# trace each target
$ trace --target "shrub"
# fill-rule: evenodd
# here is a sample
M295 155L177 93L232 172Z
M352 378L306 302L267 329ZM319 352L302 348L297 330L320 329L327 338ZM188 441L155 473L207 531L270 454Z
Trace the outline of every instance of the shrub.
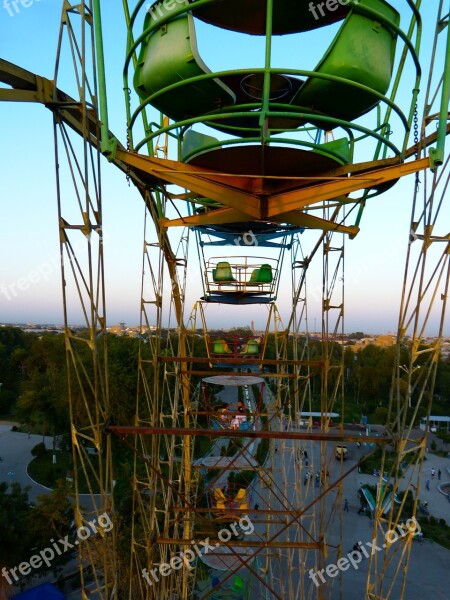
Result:
M31 453L34 457L36 457L40 458L46 455L48 451L45 446L45 445L42 441L32 448Z
M378 424L385 425L387 421L388 415L388 409L384 407L377 407L373 414L373 421Z

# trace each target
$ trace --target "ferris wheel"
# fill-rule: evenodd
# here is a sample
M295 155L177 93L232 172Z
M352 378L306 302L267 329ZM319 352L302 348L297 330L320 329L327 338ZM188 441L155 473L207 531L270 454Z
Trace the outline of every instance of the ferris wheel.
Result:
M102 599L278 599L407 598L407 567L416 530L414 526L426 437L411 434L421 407L429 416L445 315L449 280L449 238L444 217L448 211L449 155L447 146L450 70L449 13L442 0L424 9L420 0L353 0L318 3L296 0L168 0L123 2L126 42L123 78L126 143L109 131L106 78L107 48L103 47L101 0L63 3L54 82L0 61L0 79L20 93L31 92L54 113L59 218L76 495L76 522L79 526L108 510L117 520L112 534L79 543L79 564L83 593ZM364 236L364 207L393 188L402 177L411 183L410 228L402 234L407 248L394 369L386 426L378 433L345 426L344 308L345 256L355 235ZM145 201L138 389L134 422L117 422L110 405L106 336L101 171L102 154L128 177ZM375 492L362 485L358 491L371 516L370 539L381 551L367 554L351 546L345 529L348 487L363 462L377 451L380 460ZM133 457L130 484L131 509L125 518L113 505L118 456L125 448ZM221 49L231 67L211 71L199 49L198 32L209 30L221 40L233 40ZM262 40L257 64L233 69L231 43L244 58L249 36ZM83 310L87 336L70 331L70 307L75 300ZM72 99L57 83L72 68L79 95ZM323 46L318 62L310 67L306 59L312 34ZM431 312L438 313L439 332L433 342L424 343ZM346 567L366 561L365 577L346 577ZM320 326L311 328L311 305L320 305ZM220 327L224 315L234 315L235 328ZM81 478L89 484L89 503L79 491ZM421 56L424 35L432 41L429 55ZM99 449L95 461L87 451L83 439ZM89 251L80 258L76 239L83 239ZM285 54L284 41L296 49L294 62ZM320 291L308 284L318 273ZM243 318L258 324L243 328Z

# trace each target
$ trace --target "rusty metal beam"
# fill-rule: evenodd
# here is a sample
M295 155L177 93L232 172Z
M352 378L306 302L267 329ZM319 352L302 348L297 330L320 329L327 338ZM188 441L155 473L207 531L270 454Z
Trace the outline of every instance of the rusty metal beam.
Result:
M390 442L389 437L381 438L377 436L364 436L363 439L360 435L352 434L326 433L298 432L252 431L204 429L192 428L173 428L142 426L108 426L105 431L125 436L134 434L147 435L165 435L196 436L238 438L251 438L256 439L263 438L284 440L284 439L334 442L338 441L357 442L362 440L366 442L373 442L379 444L386 444Z
M225 547L262 548L269 547L267 542L252 540L247 541L243 540L235 540L231 543L225 543L217 539L217 540L209 540L210 545L219 548L220 546ZM287 548L310 549L323 549L323 543L315 542L275 541L270 541L270 548ZM157 538L155 543L163 545L182 545L184 546L189 545L193 542L189 539Z
M298 517L304 516L304 509L277 509L273 508L267 509L260 508L256 510L252 509L250 513L263 516L268 515L275 515L300 516ZM176 507L176 511L185 512L193 512L201 514L204 513L211 513L212 509L211 507L196 507L180 506ZM225 515L229 514L230 510L229 508L223 508L213 507L213 511L218 514L222 513ZM233 508L232 511L238 514L247 515L250 509L243 509ZM271 521L271 522L278 523L282 521Z
M203 371L187 370L180 373L185 374L203 376L221 375L223 376L232 375L233 377L238 376L244 377L250 375L247 373L242 373L233 371L229 372L219 371ZM290 379L299 378L298 374L292 373L266 373L260 372L256 375L259 377L274 378L283 378ZM256 360L254 364L260 364Z
M211 358L205 357L186 357L164 356L158 356L156 361L166 363L174 362L181 363L213 363L217 362L231 364L256 364L254 363L265 365L298 365L320 367L324 366L324 361L320 361L271 359L245 358L215 357ZM234 372L234 375L239 375L238 373Z

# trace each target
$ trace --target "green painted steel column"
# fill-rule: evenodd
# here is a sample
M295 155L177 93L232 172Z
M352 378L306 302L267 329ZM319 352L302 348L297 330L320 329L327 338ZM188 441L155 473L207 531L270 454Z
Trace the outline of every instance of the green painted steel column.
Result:
M261 116L260 114L259 122L262 132L262 141L265 142L266 134L265 122L267 113L269 109L270 89L270 83L271 75L270 71L271 63L271 50L272 32L273 10L273 0L267 0L266 11L266 33L265 56L264 77L263 94Z
M438 132L436 148L430 149L430 158L432 169L436 168L442 165L444 161L445 143L447 132L447 126L450 96L450 21L448 16L447 25L447 38L446 53L442 89L442 93L439 120Z
M100 118L101 124L101 152L107 156L112 154L116 141L113 137L110 141L108 122L108 115L104 58L100 0L93 0L93 9L94 29L97 67Z

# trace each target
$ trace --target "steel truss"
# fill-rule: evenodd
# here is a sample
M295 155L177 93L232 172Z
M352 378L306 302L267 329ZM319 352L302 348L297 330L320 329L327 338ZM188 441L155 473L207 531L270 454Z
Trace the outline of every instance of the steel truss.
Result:
M55 77L56 85L60 75L64 52L72 56L74 83L78 93L75 101L61 102L53 96L55 154L65 332L71 432L74 471L75 525L92 527L102 514L114 515L111 437L104 433L110 414L106 327L100 151L92 144L93 138L99 139L95 58L92 5L84 4L63 3ZM78 563L84 599L89 589L94 588L99 599L114 598L117 592L117 557L115 547L116 530L107 534L92 536L90 541L79 541ZM78 132L74 135L67 122L67 110L78 113ZM82 317L81 328L72 330L71 325L79 322Z
M268 458L259 471L271 487L263 492L267 507L255 511L259 539L221 543L233 550L248 545L253 549L247 563L254 598L342 598L342 582L319 588L303 585L308 568L319 569L344 553L341 543L333 545L325 533L333 519L342 533L342 482L347 473L343 465L338 475L328 476L330 443L356 440L341 429L331 431L328 414L338 408L343 415L343 361L339 340L344 330L344 245L340 234L357 234L356 225L346 225L341 213L344 195L423 171L421 187L416 177L398 333L398 344L386 438L366 438L383 448L381 472L387 472L387 482L380 481L373 537L381 542L386 532L400 526L402 506L384 517L381 511L390 484L393 493L399 492L400 473L409 459L406 487L413 492L415 514L422 461L426 448L426 438L413 439L411 432L420 408L430 412L448 294L450 241L444 217L450 174L448 155L426 157L426 149L437 140L440 152L450 126L446 123L450 75L434 69L441 46L447 46L441 55L449 57L448 16L440 1L433 55L420 137L403 155L415 159L401 165L384 158L335 172L332 179L291 193L281 186L265 206L246 176L215 178L187 165L154 156L156 148L148 144L149 158L127 150L108 132L106 119L100 120L98 99L106 99L96 84L99 40L98 0L73 4L64 0L55 81L48 80L1 61L1 80L13 88L0 90L1 100L38 101L54 112L59 220L76 503L76 525L86 524L106 512L114 515L111 434L119 435L135 454L133 478L133 507L129 561L118 554L115 528L105 536L92 536L79 546L79 563L84 599L91 590L100 598L193 598L198 574L185 567L148 586L142 572L169 560L175 553L188 550L201 536L217 534L221 520L211 517L211 506L201 506L205 485L193 467L197 438L244 438L241 459L252 439L270 440ZM244 200L253 219L276 217L323 202L322 220L298 210L298 226L324 226L311 252L302 256L298 241L292 258L293 310L285 328L274 308L277 372L272 374L273 392L266 386L266 426L250 435L239 432L214 432L200 426L198 381L212 369L193 369L202 362L196 357L198 317L195 310L185 325L185 297L188 268L188 233L183 232L173 245L173 227L229 222L229 218L245 219L238 209ZM104 280L100 150L131 179L144 199L147 222L154 224L154 231L145 233L138 391L134 424L110 424ZM412 534L371 557L365 599L404 598ZM162 183L176 184L225 203L215 215L168 218L167 203L173 199ZM323 256L321 356L314 356L307 315L307 272L320 248ZM310 378L314 368L320 372L320 433L299 429L299 412L315 407ZM310 467L323 475L319 494L295 467L301 451L320 448ZM76 90L72 98L56 88L60 66L65 65L64 42L68 43ZM425 339L425 327L437 313L439 334L434 343ZM83 330L71 331L72 314L83 314ZM163 327L165 306L174 327ZM291 564L293 576L287 582L282 569ZM290 458L277 464L277 448ZM281 486L273 471L278 466L281 470ZM443 166L430 175L428 166ZM81 497L85 484L89 497ZM257 184L264 191L263 177ZM202 597L212 596L211 587ZM87 579L89 566L93 581Z

